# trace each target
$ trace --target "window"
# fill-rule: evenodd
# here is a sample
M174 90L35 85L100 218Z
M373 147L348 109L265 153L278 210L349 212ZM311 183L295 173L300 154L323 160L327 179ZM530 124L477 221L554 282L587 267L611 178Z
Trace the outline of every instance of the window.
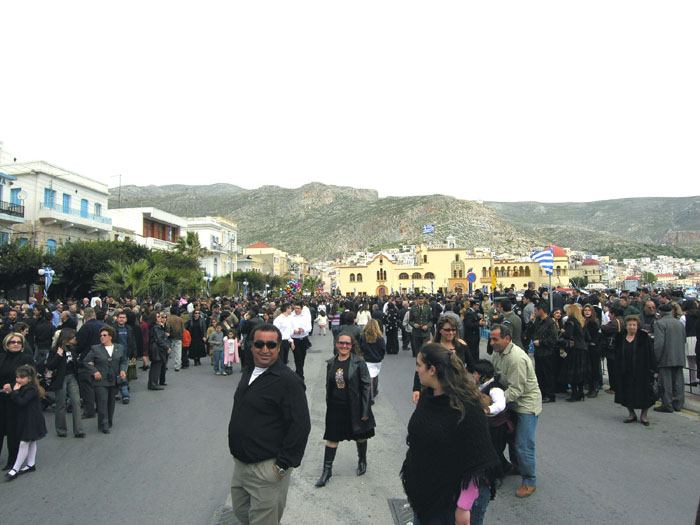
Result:
M95 203L94 206L94 215L98 217L100 217L102 214L102 205L99 203Z
M47 239L46 244L46 252L49 254L54 254L56 250L56 241L52 239Z
M81 199L80 217L87 218L88 214L88 203L87 199Z
M420 279L422 278L420 273L416 272L412 274L411 278L414 279Z
M423 255L423 263L427 263L428 261L427 255Z
M463 270L460 269L459 272L459 277L462 278L463 276Z
M44 204L45 206L50 208L54 206L55 202L55 198L56 194L55 190L49 189L50 188L45 188L44 197Z
M28 240L29 239L25 237L21 237L23 238L20 238L18 244L20 248L26 244L27 244Z
M217 259L214 259L213 264L213 276L218 276L218 263Z
M19 195L21 191L21 188L14 188L10 190L10 204L19 205L21 204Z
M70 206L71 196L68 194L64 193L63 196L63 207L62 209L63 213L67 213L66 214L70 212Z
M4 245L9 243L9 234L4 232L0 232L0 245Z
M362 282L362 275L363 274L359 273L357 275L357 282Z
M459 261L459 254L455 254L455 261Z
M351 273L349 277L350 282L355 282L355 274L353 273Z
M456 278L457 278L457 270L453 270L453 277Z
M431 272L427 272L424 276L425 279L435 279L435 277L433 273Z
M409 277L407 273L401 273L398 278L401 280L405 280L409 279Z

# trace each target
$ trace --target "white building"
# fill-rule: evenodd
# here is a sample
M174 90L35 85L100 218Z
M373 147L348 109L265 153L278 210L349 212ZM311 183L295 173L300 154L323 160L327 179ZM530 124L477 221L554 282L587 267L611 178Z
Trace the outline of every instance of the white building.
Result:
M0 171L16 178L9 190L9 206L24 206L24 221L12 225L13 235L22 243L31 242L34 247L54 251L59 244L81 240L92 241L108 239L112 229L111 220L106 214L109 194L107 185L78 174L62 169L42 161L10 164L0 166Z
M139 207L137 208L125 208L111 209L107 212L113 221L115 232L115 238L119 240L126 238L132 238L137 244L145 246L150 249L169 250L174 248L187 225L187 220L154 207Z
M222 217L205 216L207 217L196 217L187 219L187 231L198 234L200 245L208 250L209 254L201 260L203 268L207 274L213 277L227 275L238 270L237 253L238 249L237 240L237 224Z
M10 243L13 225L24 223L24 206L20 204L18 198L16 203L10 202L12 191L12 187L18 178L4 173L0 169L0 245Z

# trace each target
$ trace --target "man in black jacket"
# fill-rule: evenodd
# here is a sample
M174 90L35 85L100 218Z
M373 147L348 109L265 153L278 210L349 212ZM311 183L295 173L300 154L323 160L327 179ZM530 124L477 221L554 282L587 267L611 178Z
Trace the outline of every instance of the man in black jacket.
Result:
M291 473L291 469L300 465L310 432L310 418L303 380L279 360L279 354L282 335L274 325L264 324L254 328L250 334L253 362L244 369L234 397L234 402L228 430L230 451L234 458L234 468L231 490L233 510L241 524L279 523L285 508Z
M560 358L557 343L559 331L555 321L548 314L548 306L544 301L535 302L535 320L527 325L526 333L529 340L533 341L535 349L535 370L539 387L542 393L542 403L556 402L555 392L556 388L555 361Z

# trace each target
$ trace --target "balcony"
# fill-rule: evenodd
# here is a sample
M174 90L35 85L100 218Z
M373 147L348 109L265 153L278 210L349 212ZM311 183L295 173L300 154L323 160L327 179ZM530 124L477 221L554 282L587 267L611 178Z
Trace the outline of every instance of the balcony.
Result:
M0 201L0 221L14 223L24 223L24 206L22 205L9 203Z
M69 208L59 204L53 204L41 203L38 218L48 224L60 224L64 228L75 228L87 230L102 231L111 231L112 220L109 218L88 213L86 211Z
M164 240L153 237L143 237L143 245L152 250L169 250L173 249L177 244Z

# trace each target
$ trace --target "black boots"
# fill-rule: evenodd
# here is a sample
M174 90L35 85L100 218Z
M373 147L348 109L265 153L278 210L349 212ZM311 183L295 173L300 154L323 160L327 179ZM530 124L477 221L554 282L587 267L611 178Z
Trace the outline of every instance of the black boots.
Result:
M334 459L336 454L337 448L326 446L324 456L323 470L321 476L314 486L321 487L325 486L332 475L332 467Z
M568 402L585 401L585 398L583 390L583 385L573 385L572 383L571 390L571 396L565 400Z
M366 473L367 467L367 458L366 460L367 452L367 440L363 441L357 441L356 443L358 455L358 460L357 475L360 476Z
M597 383L591 383L590 388L586 395L586 397L590 398L594 398L597 397L599 390Z

